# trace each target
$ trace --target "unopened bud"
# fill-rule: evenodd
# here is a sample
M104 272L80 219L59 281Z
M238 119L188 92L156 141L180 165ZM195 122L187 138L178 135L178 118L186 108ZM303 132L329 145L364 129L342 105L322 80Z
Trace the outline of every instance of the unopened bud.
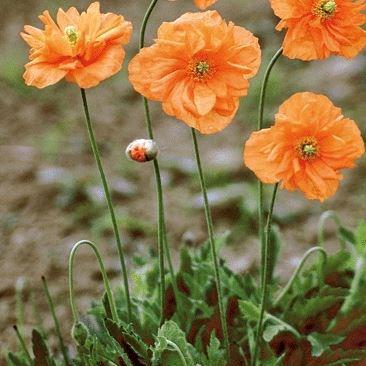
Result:
M157 145L155 141L150 139L137 139L129 144L126 150L126 156L130 159L134 161L141 162L146 162L155 159L158 153L158 149Z
M72 332L71 333L72 337L76 343L80 346L84 346L89 335L89 331L85 324L79 321L78 321L76 322L75 322L72 328Z

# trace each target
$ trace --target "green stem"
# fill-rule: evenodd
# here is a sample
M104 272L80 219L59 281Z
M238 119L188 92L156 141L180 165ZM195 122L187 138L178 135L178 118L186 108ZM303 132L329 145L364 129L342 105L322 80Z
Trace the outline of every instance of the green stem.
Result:
M30 300L32 308L32 315L35 320L36 326L37 328L44 337L46 334L45 329L44 331L43 321L42 317L35 299L35 294L32 290Z
M161 324L164 321L163 312L165 292L165 275L164 252L166 257L174 294L177 302L177 306L179 307L179 293L173 266L171 256L170 250L167 239L165 219L164 204L163 191L162 187L160 169L157 157L154 161L154 171L156 182L158 209L158 238L160 274L161 290L160 288L161 296L162 315ZM142 49L145 43L145 38L146 28L152 12L157 4L158 0L152 0L148 8L143 20L140 33L139 48ZM151 117L147 98L143 97L143 102L147 132L150 139L154 139Z
M185 358L177 344L169 340L166 340L167 344L172 347L174 351L178 353L179 356L183 366L187 366L187 364Z
M264 233L265 239L264 252L263 285L262 283L261 293L260 314L257 329L256 342L254 350L253 361L253 366L257 365L257 362L259 354L259 345L261 342L262 335L264 322L263 321L267 303L268 291L268 284L267 284L269 265L269 245L271 228L273 212L279 184L277 183L274 187L269 211L266 225Z
M74 320L76 323L79 319L79 318L74 295L74 259L77 249L82 245L86 245L90 247L93 251L98 261L99 266L102 276L112 315L112 319L116 322L118 322L118 316L115 303L111 289L108 277L105 269L104 264L98 249L96 245L91 242L87 240L81 240L74 245L70 253L69 258L69 263L68 267L69 273L69 295L71 308Z
M360 292L360 286L363 279L364 278L365 270L366 263L365 256L361 257L358 257L356 260L355 272L349 292L340 310L340 313L344 315L345 314L349 313L355 303L356 298L357 296Z
M121 240L119 232L111 196L108 184L106 178L101 160L100 155L99 149L95 138L94 133L91 122L85 90L81 88L81 93L82 97L86 120L86 124L88 132L90 142L92 150L100 175L111 218L112 223L118 251L122 271L125 293L127 306L128 318L129 322L131 322L132 316L132 309L129 288L127 270L124 257Z
M205 214L207 225L211 250L211 252L214 268L216 286L218 297L218 301L220 317L220 320L223 332L225 346L229 363L230 352L229 343L228 330L226 321L222 290L221 286L221 282L218 255L217 255L211 211L210 209L207 191L207 188L202 167L197 138L195 130L192 127L191 130L197 166L200 182L204 203L205 210Z
M334 221L338 228L341 227L341 222L339 218L335 212L330 210L323 212L321 216L320 216L318 228L318 243L320 247L324 248L325 240L325 225L327 221L331 219ZM345 245L345 240L341 239L341 249L345 249L346 243Z
M158 1L159 0L152 0L144 16L142 23L140 34L139 43L139 47L140 49L144 47L145 39L146 28L150 17Z
M263 124L264 110L265 100L268 83L271 72L275 64L282 54L284 49L280 48L273 57L268 65L266 70L264 76L261 87L259 104L258 113L258 120L257 129L260 130L263 128ZM258 217L259 235L261 247L261 285L263 288L263 284L264 254L265 241L264 228L264 189L263 184L259 179L258 184Z
M15 331L20 344L30 365L33 365L33 361L29 352L26 345L23 337L19 331L18 327L15 325L14 324L13 328Z
M24 303L23 299L24 295L24 279L23 277L19 277L16 282L16 320L17 328L20 334L23 334L24 330Z
M65 366L69 366L70 362L63 339L60 328L60 324L57 317L53 300L52 299L49 289L46 278L42 275L42 281L45 294L46 295L50 310L54 321L56 334L59 342L59 346L61 350L63 357Z
M165 306L165 294L166 290L165 277L164 246L164 217L163 198L163 194L161 180L159 165L157 160L155 158L154 163L154 168L156 180L157 193L158 209L158 252L159 262L160 284L160 302L161 312L160 325L164 324L165 318L164 308Z
M293 327L281 319L278 318L269 313L265 312L264 318L269 320L276 324L281 325L292 333L298 338L301 338L301 334Z
M321 259L322 263L326 263L327 259L327 253L322 247L318 246L310 249L305 253L300 263L294 272L291 278L287 284L283 289L274 302L273 306L275 307L281 302L284 297L290 290L295 281L305 264L307 260L312 254L317 252L321 255Z

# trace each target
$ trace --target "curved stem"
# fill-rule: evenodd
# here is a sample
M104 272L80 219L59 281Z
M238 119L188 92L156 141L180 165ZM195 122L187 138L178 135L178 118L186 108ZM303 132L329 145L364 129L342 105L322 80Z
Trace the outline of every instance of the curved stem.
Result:
M179 308L179 293L171 257L170 249L168 244L166 230L163 193L159 163L157 157L154 161L154 171L156 183L158 210L158 244L161 290L161 310L162 314L161 319L161 325L164 321L165 286L165 274L164 251L166 257L174 294L176 299L177 305ZM143 48L145 43L145 38L146 28L152 12L157 4L158 0L152 0L148 8L143 20L140 33L139 48ZM143 102L146 126L149 138L154 139L151 117L147 98L143 97Z
M260 130L263 128L263 121L265 100L269 77L274 66L277 61L283 53L283 49L281 47L275 54L268 65L263 78L260 94L259 106L258 111L258 120L257 129ZM259 179L258 184L258 217L259 235L261 247L261 285L263 288L263 284L264 254L265 241L264 228L264 193L263 184Z
M144 47L145 37L146 30L147 24L151 15L151 14L155 7L158 1L159 0L152 0L143 19L140 33L139 46L140 49Z
M268 292L267 285L268 272L269 268L269 245L271 228L273 212L278 189L278 182L274 187L269 211L266 225L264 233L265 238L264 253L263 283L261 290L261 295L260 312L258 324L257 329L256 342L254 350L253 363L254 366L257 365L258 354L259 348L259 343L261 343L261 339L263 331L264 317L266 307L267 303Z
M29 352L26 345L22 335L21 334L17 326L15 325L14 324L13 328L15 331L20 344L30 365L33 365L33 361Z
M127 307L128 317L129 323L132 318L132 311L127 272L119 231L111 196L108 184L106 178L101 160L100 155L99 149L95 138L94 133L91 122L85 90L81 89L82 97L86 120L86 124L88 132L90 142L92 150L100 175L111 218L112 223L118 251L122 272L125 292Z
M325 237L324 232L326 222L330 219L334 221L338 228L342 227L341 226L341 222L339 218L335 212L330 210L323 212L321 216L320 217L318 229L318 245L323 248L324 248L325 241ZM318 263L318 271L319 275L320 285L324 284L323 278L324 266L324 262L320 260ZM341 238L340 237L341 245L341 249L344 250L346 245L345 241Z
M326 222L330 219L332 219L338 227L341 227L341 222L339 218L335 212L330 210L323 212L321 216L320 216L318 228L318 240L319 246L323 248L325 243L325 234L324 236L325 226ZM341 248L345 250L345 243L343 239L342 238L341 244Z
M325 250L321 247L319 245L308 250L304 255L300 263L294 272L291 278L287 284L283 289L274 302L273 306L275 307L280 303L284 296L288 293L295 281L305 264L307 260L312 254L317 252L321 255L321 259L323 263L326 263L327 259L327 254Z
M185 358L177 344L169 340L166 340L167 344L173 348L178 354L182 363L183 366L187 366L187 364Z
M214 268L216 286L218 297L218 301L220 317L220 320L223 332L224 340L224 344L226 349L228 360L230 356L229 340L228 332L225 314L225 310L223 300L218 256L217 255L211 211L210 209L206 185L200 157L198 143L195 130L191 128L192 137L200 182L204 203L206 219L209 237L211 252Z
M287 329L292 333L298 338L301 338L301 334L293 327L292 326L281 319L278 318L268 313L265 313L265 320L266 318L274 323L281 325L286 329Z
M103 280L111 311L113 320L117 322L118 318L116 307L112 292L110 286L109 280L105 269L103 261L96 245L91 242L87 240L81 240L74 245L70 253L69 258L69 263L68 267L69 273L69 291L70 303L74 320L76 323L79 319L74 296L74 274L73 270L74 264L74 259L77 249L82 245L86 245L90 247L93 251L98 261Z
M65 366L69 366L70 362L63 339L60 328L60 324L57 317L54 304L50 293L46 278L42 275L42 281L44 289L45 295L46 295L50 310L54 321L56 334L59 342L59 346L61 350L61 352L63 356Z

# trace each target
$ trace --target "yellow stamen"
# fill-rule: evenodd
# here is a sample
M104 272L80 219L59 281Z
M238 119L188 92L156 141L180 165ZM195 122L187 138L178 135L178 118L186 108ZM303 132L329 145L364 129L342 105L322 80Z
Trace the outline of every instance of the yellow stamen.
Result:
M296 146L296 150L299 156L302 160L311 160L317 157L319 152L319 149L317 140L313 137L304 137Z
M209 62L204 59L200 59L202 60L193 60L189 63L188 68L188 72L193 80L198 81L204 81L212 77L213 69Z
M313 11L314 14L319 17L323 20L327 19L333 16L337 8L337 5L335 0L319 0L321 1L317 1Z
M69 43L74 46L77 42L79 38L79 34L76 27L74 26L67 26L64 31L65 34L68 39Z

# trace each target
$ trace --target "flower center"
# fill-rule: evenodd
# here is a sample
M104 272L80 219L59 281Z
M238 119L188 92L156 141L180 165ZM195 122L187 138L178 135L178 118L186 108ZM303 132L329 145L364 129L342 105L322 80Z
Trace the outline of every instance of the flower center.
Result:
M206 74L210 71L210 66L207 61L201 61L197 63L195 67L195 73L200 75L202 76Z
M299 156L302 160L310 160L315 159L319 152L318 141L313 137L306 137L300 141L296 146L296 150Z
M70 44L74 46L77 42L79 38L79 34L76 27L74 26L67 26L64 30L64 32L66 36L67 37Z
M336 10L337 6L336 1L332 0L318 0L315 5L313 12L316 16L321 18L322 19L327 19L333 16Z
M211 78L213 71L213 69L208 60L202 59L200 60L193 60L189 63L188 67L188 71L192 79L196 81L205 81L210 78Z

